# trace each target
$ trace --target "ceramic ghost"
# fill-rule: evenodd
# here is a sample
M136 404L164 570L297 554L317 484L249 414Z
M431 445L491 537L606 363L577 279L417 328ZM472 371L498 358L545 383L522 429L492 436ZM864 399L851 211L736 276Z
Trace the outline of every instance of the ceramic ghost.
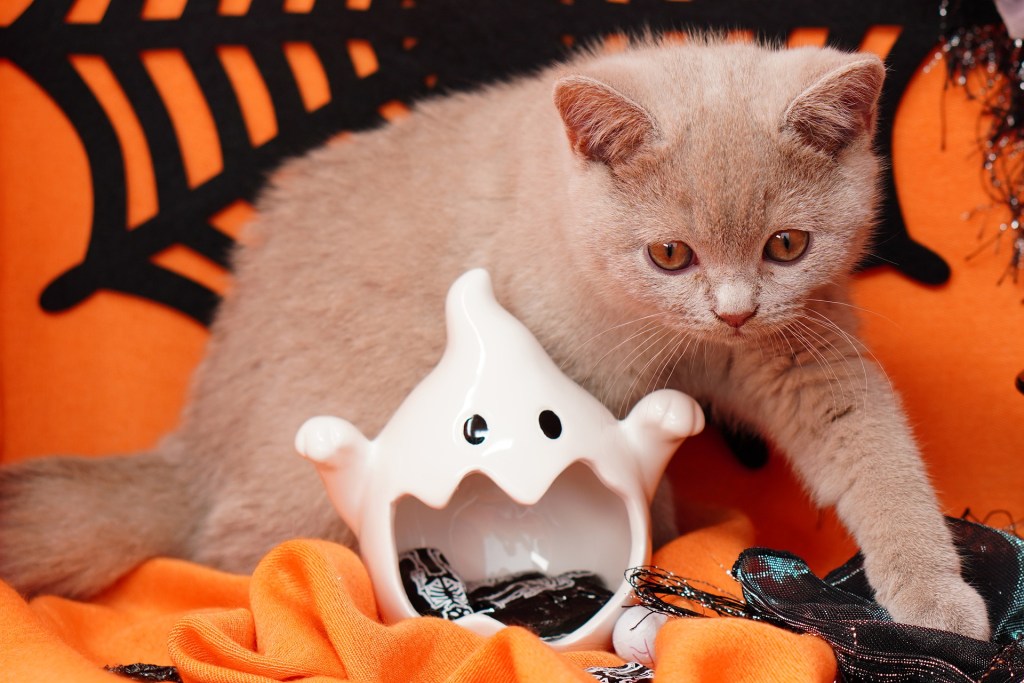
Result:
M677 391L661 390L647 396L621 421L559 370L527 328L496 302L487 272L473 269L452 285L446 301L447 348L439 363L408 396L375 440L368 440L352 424L335 417L316 417L303 424L296 437L296 450L316 464L336 509L358 537L362 556L372 580L382 616L390 622L417 615L405 593L398 567L398 554L413 548L438 548L463 580L470 582L526 571L539 571L549 575L580 569L595 572L615 595L581 628L549 642L558 649L608 647L614 624L631 592L622 575L628 567L644 564L649 559L649 503L668 460L684 438L702 430L705 418L695 400ZM458 618L457 623L487 636L505 626L485 613Z

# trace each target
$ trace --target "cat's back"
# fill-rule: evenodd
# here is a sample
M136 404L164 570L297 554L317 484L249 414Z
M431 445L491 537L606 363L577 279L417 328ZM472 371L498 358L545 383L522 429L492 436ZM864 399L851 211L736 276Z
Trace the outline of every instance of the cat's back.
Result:
M257 204L258 213L234 253L233 288L219 309L186 415L185 439L205 444L221 441L225 423L246 421L245 433L260 432L261 448L272 430L278 447L287 444L292 424L320 411L343 415L372 434L438 357L444 344L443 305L445 290L456 277L473 266L489 266L493 236L506 233L523 201L517 177L523 173L524 137L533 139L543 129L557 142L558 122L550 104L550 86L533 77L470 93L435 98L418 104L408 116L368 132L342 135L319 148L284 164L271 178Z
M751 44L733 44L698 36L683 44L647 39L616 53L601 45L581 52L570 60L509 81L492 84L471 92L437 96L417 103L409 115L371 131L339 137L304 156L289 161L272 176L258 203L259 217L250 233L266 253L265 244L279 234L284 242L312 240L357 243L369 234L389 236L429 235L434 242L489 223L478 231L497 231L511 213L508 206L523 203L535 210L564 187L572 162L561 121L552 102L553 85L562 75L579 74L606 82L641 104L662 124L664 141L708 139L730 142L748 126L775 127L784 108L813 73L826 71L844 58L841 52L817 49L777 50Z
M372 131L343 137L286 164L270 181L258 204L259 214L235 256L235 290L220 310L197 396L217 393L209 390L231 382L249 397L289 395L301 384L310 398L292 405L330 401L333 410L372 432L439 356L443 343L443 298L449 283L470 267L491 269L502 303L530 324L543 315L544 301L527 310L521 290L529 283L532 298L558 295L535 288L564 272L563 226L574 220L566 189L579 169L552 99L553 84L563 75L578 74L605 81L652 112L667 146L681 140L702 141L710 158L745 134L772 129L802 79L798 73L826 70L841 54L818 50L784 52L697 39L681 46L646 41L617 54L597 48L535 74L467 93L435 98L416 105L408 117ZM371 417L359 401L373 390L379 394Z

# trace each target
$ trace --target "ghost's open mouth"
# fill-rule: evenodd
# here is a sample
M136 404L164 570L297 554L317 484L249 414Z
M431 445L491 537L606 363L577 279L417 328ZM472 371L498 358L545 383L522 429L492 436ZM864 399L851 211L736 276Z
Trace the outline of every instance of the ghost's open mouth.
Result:
M486 613L503 622L525 626L550 639L570 633L604 607L622 585L624 571L630 564L633 541L629 516L623 499L602 483L588 465L577 462L565 470L533 506L516 503L491 479L478 473L465 477L444 509L433 509L410 495L401 499L395 508L394 535L407 594L417 611L455 619L475 611ZM504 586L505 579L522 579L526 582Z

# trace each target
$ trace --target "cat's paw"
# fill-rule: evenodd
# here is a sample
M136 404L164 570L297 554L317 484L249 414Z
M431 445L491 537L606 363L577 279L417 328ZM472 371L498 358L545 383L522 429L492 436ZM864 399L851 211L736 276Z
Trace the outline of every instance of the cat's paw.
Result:
M927 581L917 581L900 585L891 597L881 602L897 622L952 632L980 640L988 640L991 633L986 603L979 593L958 575L942 577L932 577Z

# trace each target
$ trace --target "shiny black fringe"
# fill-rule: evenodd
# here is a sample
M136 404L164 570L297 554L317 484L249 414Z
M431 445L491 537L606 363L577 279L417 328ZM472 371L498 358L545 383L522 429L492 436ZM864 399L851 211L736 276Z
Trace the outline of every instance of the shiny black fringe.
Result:
M1009 217L999 224L996 234L985 241L969 258L1003 240L1005 234L1011 241L1010 260L998 282L1008 279L1017 283L1024 268L1024 229L1022 225L1024 194L1024 39L1010 37L1005 26L989 4L975 0L942 0L940 4L940 55L946 68L946 88L962 88L969 98L981 102L983 114L979 122L978 139L983 162L984 186L994 205L1005 206Z

